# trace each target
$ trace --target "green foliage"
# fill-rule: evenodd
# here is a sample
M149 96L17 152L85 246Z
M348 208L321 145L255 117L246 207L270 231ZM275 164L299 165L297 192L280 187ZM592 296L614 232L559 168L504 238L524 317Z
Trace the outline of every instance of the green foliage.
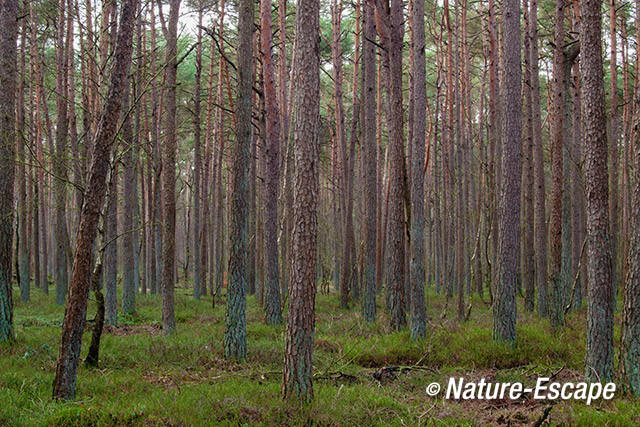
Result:
M137 295L136 316L120 317L119 327L104 330L99 369L79 368L76 402L57 402L50 399L64 308L56 306L52 296L34 292L31 303L25 304L16 299L16 344L0 346L0 402L0 425L108 426L113 425L398 425L493 425L501 419L514 425L534 423L547 403L526 406L519 403L486 410L486 403L449 401L425 396L426 385L437 380L444 387L449 377L483 378L493 381L534 381L537 376L557 374L560 382L582 376L585 338L585 311L569 314L566 327L555 337L548 323L520 310L517 345L512 346L494 343L491 338L491 311L475 297L469 322L459 325L444 297L426 289L430 320L426 340L412 341L407 330L391 334L383 305L378 306L379 320L370 325L360 319L360 308L340 309L337 295L317 295L316 347L314 365L315 402L301 406L285 404L280 398L285 326L273 327L263 324L263 312L253 296L247 299L247 360L242 363L223 359L224 303L212 310L210 298L194 301L187 287L176 288L177 332L168 338L160 334L160 296ZM551 424L600 425L633 425L640 416L640 402L618 393L613 401L587 406L582 403L557 401L550 415ZM95 307L91 296L82 358L88 347ZM372 374L388 366L399 366L399 372L387 379L375 380Z

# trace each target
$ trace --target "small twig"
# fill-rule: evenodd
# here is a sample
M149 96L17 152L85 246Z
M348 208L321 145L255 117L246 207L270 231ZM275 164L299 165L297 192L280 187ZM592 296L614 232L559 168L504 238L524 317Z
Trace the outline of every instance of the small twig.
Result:
M549 415L553 407L553 405L546 407L543 412L543 413L538 419L532 426L533 427L540 427Z
M433 403L433 404L428 410L423 413L418 417L419 421L421 421L423 417L427 415L435 407L437 403L437 401Z
M579 260L576 270L576 274L572 286L572 290L570 300L564 311L564 315L566 315L572 306L574 301L577 283L581 272L581 267L584 250L587 242L587 238L585 237L580 253Z

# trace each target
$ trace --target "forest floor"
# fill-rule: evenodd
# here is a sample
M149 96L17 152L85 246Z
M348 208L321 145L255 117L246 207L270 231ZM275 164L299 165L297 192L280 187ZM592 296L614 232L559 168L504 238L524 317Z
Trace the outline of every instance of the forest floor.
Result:
M358 306L340 310L337 294L317 295L314 403L302 406L284 404L280 397L285 328L264 325L262 311L254 296L247 297L247 361L242 363L226 361L222 353L225 307L223 302L212 310L210 297L195 302L186 288L176 288L177 331L170 337L163 337L160 328L160 295L136 295L137 313L134 317L120 318L120 328L106 327L102 340L99 368L79 367L76 401L64 403L50 399L64 308L55 305L55 291L47 296L35 289L30 303L21 303L17 291L14 297L15 307L16 343L0 346L0 425L164 425L168 426L224 424L301 425L534 425L551 406L543 424L640 426L640 401L617 391L614 400L593 402L590 406L576 401L540 401L527 397L517 400L445 400L443 395L428 397L424 388L433 381L445 387L450 377L496 382L519 381L534 385L537 377L550 376L560 382L583 379L585 343L586 308L568 315L565 328L553 337L548 322L519 308L517 345L513 347L492 342L492 311L475 296L469 320L460 325L455 319L454 302L427 289L429 322L426 341L412 342L407 331L392 334L380 297L377 324L365 324L361 319ZM91 294L82 353L83 358L89 345L95 307ZM616 346L619 339L619 318L616 322Z

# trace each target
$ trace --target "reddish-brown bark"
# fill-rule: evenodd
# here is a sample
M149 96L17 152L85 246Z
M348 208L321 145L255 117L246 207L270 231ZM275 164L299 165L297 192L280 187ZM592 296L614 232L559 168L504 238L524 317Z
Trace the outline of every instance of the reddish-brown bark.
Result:
M66 307L55 378L53 385L53 397L61 399L72 399L75 395L76 376L86 315L87 299L90 284L92 251L96 236L100 212L104 203L106 191L106 178L109 166L109 159L118 126L132 53L132 44L136 5L136 0L126 0L123 5L109 88L106 96L98 129L95 139L89 180L80 217L78 236L71 277L69 299Z

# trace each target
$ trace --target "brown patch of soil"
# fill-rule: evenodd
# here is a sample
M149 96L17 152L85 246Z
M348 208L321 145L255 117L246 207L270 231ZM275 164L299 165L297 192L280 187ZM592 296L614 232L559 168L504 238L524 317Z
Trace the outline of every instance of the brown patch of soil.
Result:
M133 325L105 326L102 332L118 336L125 336L137 334L145 334L155 336L160 334L162 328L160 322L156 322L152 323L149 323L137 325Z

